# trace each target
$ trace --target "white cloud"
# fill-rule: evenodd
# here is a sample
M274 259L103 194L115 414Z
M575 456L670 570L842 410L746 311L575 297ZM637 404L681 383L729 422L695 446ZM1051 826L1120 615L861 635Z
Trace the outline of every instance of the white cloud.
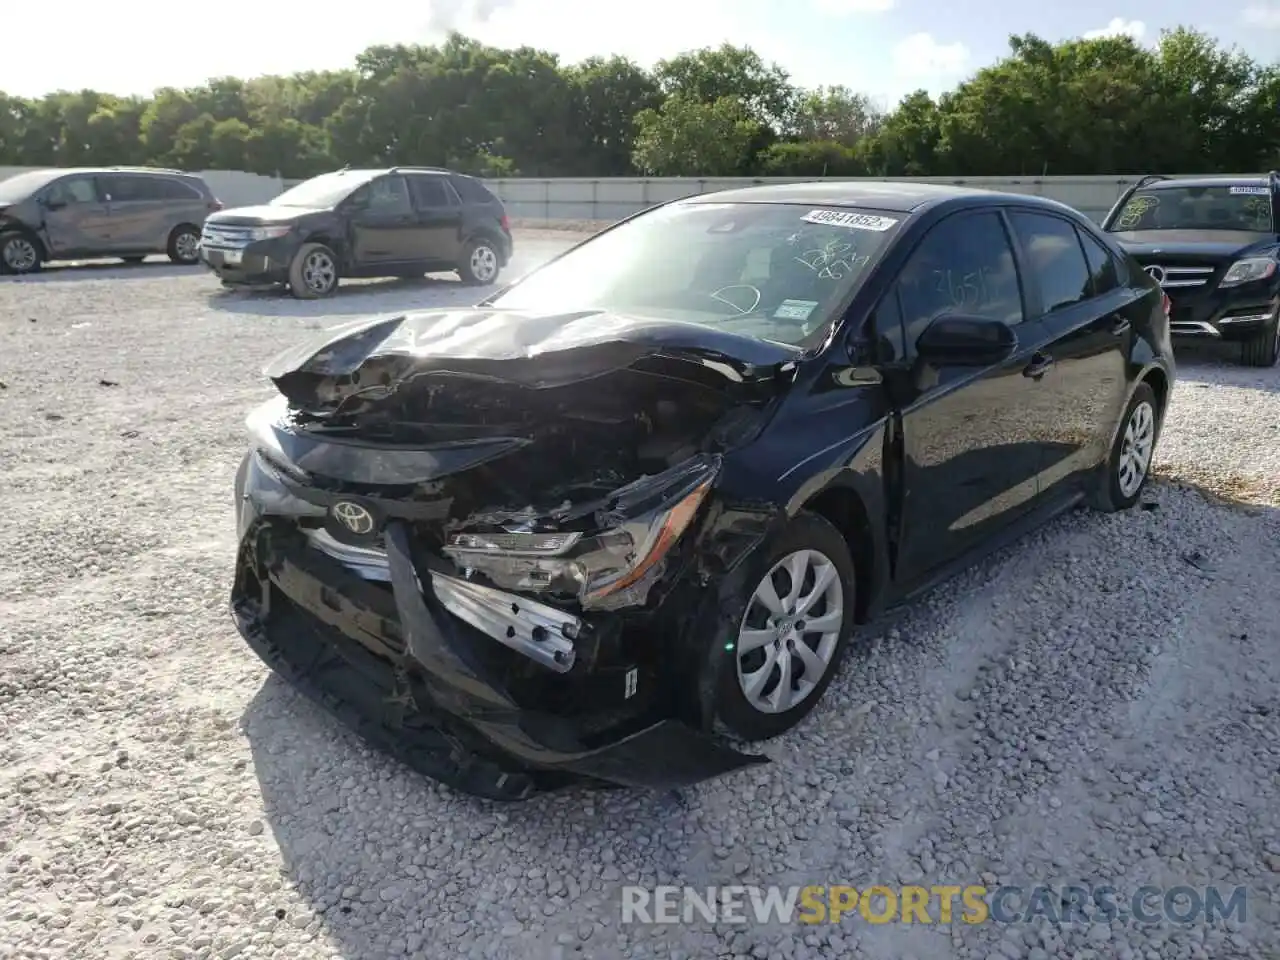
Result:
M1252 4L1243 11L1243 19L1247 24L1267 29L1280 29L1280 4L1259 2Z
M887 12L895 6L896 0L814 0L814 5L819 11L835 15L851 15Z
M953 79L964 71L970 60L970 51L963 43L957 42L948 44L940 43L930 34L921 32L908 36L893 48L893 61L896 72L903 78L923 80L944 80Z
M1084 39L1094 39L1127 36L1138 42L1142 41L1146 33L1146 25L1143 21L1131 20L1115 17L1105 27L1088 31L1083 34Z

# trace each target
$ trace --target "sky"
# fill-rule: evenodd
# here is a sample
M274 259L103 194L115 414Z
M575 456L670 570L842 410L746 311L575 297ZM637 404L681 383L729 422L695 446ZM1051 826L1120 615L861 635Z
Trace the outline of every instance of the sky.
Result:
M684 50L728 42L748 46L787 69L803 86L842 84L890 106L911 90L925 88L935 95L1008 53L1007 36L1032 31L1048 40L1126 32L1142 43L1154 43L1163 29L1179 25L1195 26L1267 62L1280 61L1280 0L1221 0L1221 4L1170 0L1159 6L1127 0L1072 0L1066 3L989 0L651 0L641 3L601 0L337 0L319 5L324 15L302 15L296 4L271 4L222 16L217 6L185 8L183 15L171 3L132 0L105 17L99 0L60 0L55 28L38 16L8 20L0 72L0 91L31 97L55 90L89 88L120 94L146 94L160 86L190 86L219 75L249 76L351 66L359 51L378 43L432 43L452 28L497 46L529 45L557 52L566 63L594 55L624 54L645 65Z

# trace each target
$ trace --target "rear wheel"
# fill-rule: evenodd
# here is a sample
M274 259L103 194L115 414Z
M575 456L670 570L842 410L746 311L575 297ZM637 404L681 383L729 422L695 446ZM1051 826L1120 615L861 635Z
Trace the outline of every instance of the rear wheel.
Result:
M497 251L493 244L486 238L479 238L467 243L462 260L458 267L458 273L463 282L469 285L492 285L496 280L500 271L500 262Z
M301 247L290 265L288 285L291 294L297 299L318 299L330 296L336 291L339 281L338 260L333 250L322 243L306 243Z
M1103 473L1097 477L1092 506L1103 512L1117 512L1131 508L1136 504L1149 478L1157 438L1158 404L1150 384L1143 382L1136 389L1127 407Z
M1247 366L1268 368L1276 365L1280 360L1280 309L1253 338L1243 343L1241 349L1241 362Z
M35 239L24 232L18 231L0 234L0 272L18 275L34 273L40 269L43 261L42 251L39 244Z
M167 247L167 254L172 262L182 265L192 265L198 262L199 254L200 230L192 225L180 225L173 230L170 236Z

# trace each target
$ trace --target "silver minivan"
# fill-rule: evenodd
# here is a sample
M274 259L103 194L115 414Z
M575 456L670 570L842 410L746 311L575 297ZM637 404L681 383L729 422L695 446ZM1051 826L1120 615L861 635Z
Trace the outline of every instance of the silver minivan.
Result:
M116 167L108 168L54 168L29 171L0 181L0 273L17 274L33 273L48 261L115 257L134 263L154 254L165 254L176 264L197 264L201 227L208 214L223 207L200 176L175 170L148 168Z

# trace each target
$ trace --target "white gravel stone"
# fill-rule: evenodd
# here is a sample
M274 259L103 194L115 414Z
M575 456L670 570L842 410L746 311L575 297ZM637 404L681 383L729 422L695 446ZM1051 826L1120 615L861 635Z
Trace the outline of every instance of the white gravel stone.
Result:
M1112 517L1075 512L947 584L895 619L868 627L820 707L800 729L763 747L775 763L672 795L573 792L506 808L456 795L382 758L268 674L233 630L226 608L234 545L231 493L247 408L273 392L259 372L267 358L315 330L366 314L477 298L455 282L353 284L328 303L223 293L208 274L161 265L56 269L30 280L0 280L0 466L8 518L0 533L0 943L12 958L383 958L718 957L1264 957L1280 949L1275 877L1280 868L1280 590L1280 370L1245 370L1211 357L1184 357L1147 508ZM839 928L768 929L751 925L621 926L622 884L894 883L899 877L938 883L1105 883L1127 892L1143 884L1250 886L1249 919L1235 930L1125 925L1006 932L993 924L943 929L845 920ZM522 268L564 246L565 238L521 235ZM1229 494L1253 500L1247 509L1216 502Z

